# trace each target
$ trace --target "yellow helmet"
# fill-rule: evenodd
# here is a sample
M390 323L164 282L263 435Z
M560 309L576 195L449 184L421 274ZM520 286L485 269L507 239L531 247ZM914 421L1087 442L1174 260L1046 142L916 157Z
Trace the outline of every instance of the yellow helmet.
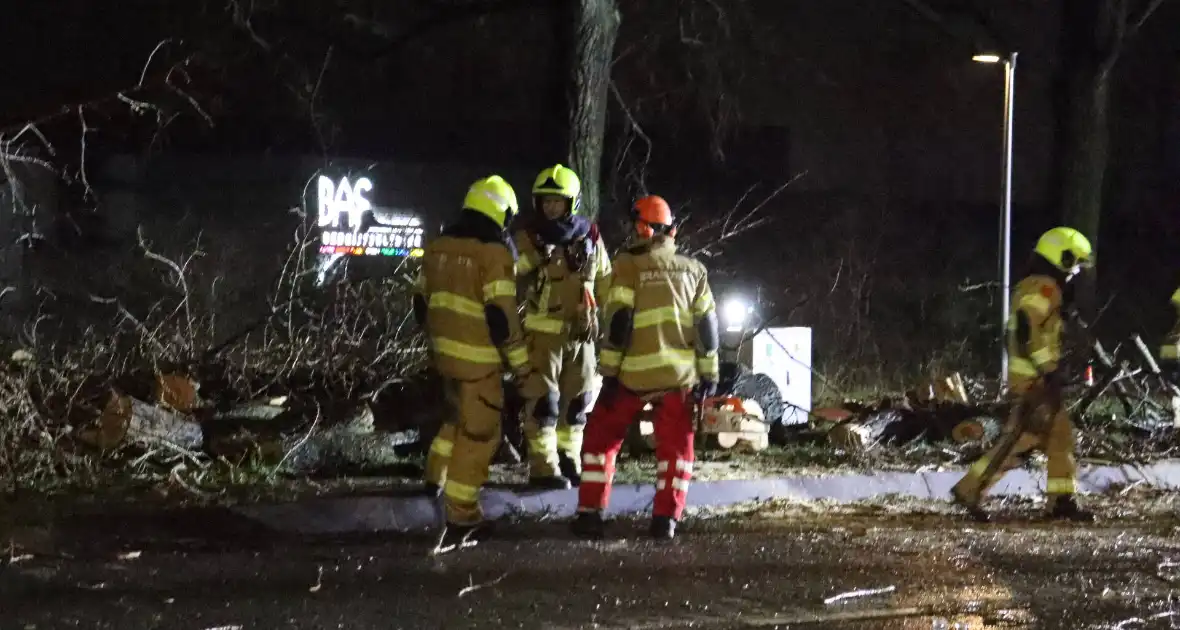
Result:
M544 169L536 178L532 190L534 198L544 195L555 195L563 197L570 201L570 214L577 214L580 208L581 190L580 180L573 170L560 164Z
M1172 294L1171 301L1172 303L1180 308L1180 289L1178 289Z
M1092 265L1092 247L1089 241L1081 232L1069 227L1056 227L1044 233L1039 239L1035 247L1035 252L1066 274L1076 273L1081 267L1088 267Z
M490 218L502 229L506 228L512 221L518 210L517 198L514 190L500 175L491 175L472 184L467 193L462 208L480 213Z

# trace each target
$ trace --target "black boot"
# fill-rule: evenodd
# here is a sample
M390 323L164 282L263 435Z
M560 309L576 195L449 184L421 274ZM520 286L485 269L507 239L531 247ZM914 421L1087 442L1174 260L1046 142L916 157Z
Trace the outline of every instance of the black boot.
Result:
M571 488L570 480L560 474L549 476L530 477L528 484L530 488L541 490L563 490Z
M991 516L976 503L970 502L960 495L957 490L952 489L953 503L963 508L974 521L981 523L987 523L991 521Z
M444 553L455 550L476 545L489 539L495 531L492 523L487 520L472 524L456 524L447 522L434 553Z
M592 512L579 512L575 517L571 524L571 530L574 535L579 538L591 540L601 540L605 535L605 529L606 525L601 512L594 511Z
M576 461L569 457L563 453L559 453L559 469L562 476L568 479L572 486L576 487L580 485L580 473Z
M677 521L671 517L665 516L654 516L651 522L649 532L652 537L658 540L670 540L674 538Z
M1050 514L1050 518L1080 522L1093 522L1097 519L1093 512L1085 510L1078 506L1072 494L1065 494L1057 497Z

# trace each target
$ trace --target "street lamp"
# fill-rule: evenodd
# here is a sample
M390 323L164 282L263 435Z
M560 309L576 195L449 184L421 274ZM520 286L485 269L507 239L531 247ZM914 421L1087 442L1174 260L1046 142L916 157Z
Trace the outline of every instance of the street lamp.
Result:
M1008 349L1006 338L1009 317L1010 303L1011 247L1011 195L1013 144L1014 83L1017 57L1017 52L1012 52L1005 58L997 54L978 54L972 57L973 61L983 63L1004 63L1005 75L1003 142L1002 195L1001 201L1000 246L1001 324L1001 359L1000 378L1001 390L1007 387Z

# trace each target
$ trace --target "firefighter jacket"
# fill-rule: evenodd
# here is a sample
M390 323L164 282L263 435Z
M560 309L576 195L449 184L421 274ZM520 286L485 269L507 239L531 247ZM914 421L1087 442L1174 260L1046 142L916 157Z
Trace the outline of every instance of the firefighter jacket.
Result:
M1159 358L1163 361L1174 362L1180 362L1180 289L1176 289L1171 298L1171 303L1177 312L1177 318L1175 323L1170 332L1166 335L1160 348Z
M524 286L525 306L524 328L531 334L541 333L562 336L572 340L595 341L597 336L598 306L601 302L611 273L611 262L596 225L576 215L563 238L548 238L534 230L526 229L518 231L515 239L521 249L515 272Z
M605 307L608 330L600 358L600 370L604 377L617 377L622 385L631 391L642 393L690 388L702 379L716 381L718 377L718 329L713 296L707 280L707 271L700 262L676 253L676 246L671 237L658 236L652 240L619 255L613 263L613 273Z
M474 381L505 370L521 380L531 372L516 303L516 285L514 276L515 248L491 220L472 212L464 212L460 222L444 231L441 236L427 246L415 288L414 305L415 315L429 337L436 367L443 376L463 381Z
M1012 312L1008 323L1007 337L1009 360L1008 375L1014 389L1019 389L1041 377L1056 371L1061 360L1064 323L1062 312L1062 291L1056 280L1046 275L1034 274L1023 279L1015 287L1012 300Z

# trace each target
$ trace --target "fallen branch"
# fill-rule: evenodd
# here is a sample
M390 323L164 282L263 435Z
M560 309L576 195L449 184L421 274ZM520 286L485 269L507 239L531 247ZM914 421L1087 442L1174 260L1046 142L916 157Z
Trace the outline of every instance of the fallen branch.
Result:
M504 580L509 574L505 573L494 580L479 584L475 584L472 577L469 574L469 586L465 587L459 591L458 596L460 598L483 588L493 586Z
M830 605L844 600L864 597L893 592L896 590L896 586L891 586L873 589L861 589L843 593L829 597L824 600L825 605Z

